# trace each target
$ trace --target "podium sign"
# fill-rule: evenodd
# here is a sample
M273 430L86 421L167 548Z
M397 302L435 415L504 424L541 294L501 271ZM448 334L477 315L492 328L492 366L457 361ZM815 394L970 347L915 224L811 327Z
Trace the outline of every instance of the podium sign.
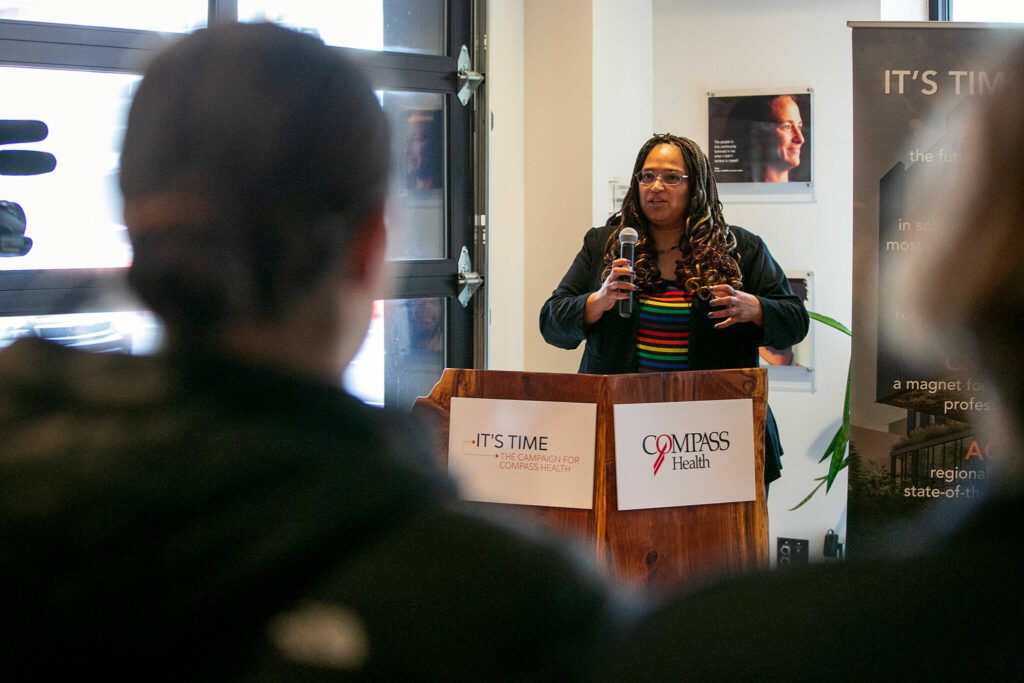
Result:
M662 590L685 583L695 584L768 565L768 524L763 472L767 379L764 368L613 375L560 374L459 369L448 368L429 396L416 400L416 415L437 425L436 446L438 458L459 481L463 496L476 500L469 505L532 523L539 522L587 542L598 562L621 580ZM716 489L715 504L698 504L696 497L705 489ZM647 480L630 491L630 469ZM689 432L700 432L703 450L687 452L698 441ZM660 498L651 503L651 483L672 491L656 490ZM654 471L661 434L662 461L657 475ZM644 452L643 438L650 433L656 437L646 445L655 455ZM675 489L688 489L692 498L675 498ZM536 467L512 467L516 463L536 463ZM732 480L737 488L716 488ZM735 476L729 471L734 465L742 470Z
M461 497L471 501L582 509L593 509L596 414L596 404L452 397L448 451L448 471L459 485Z
M731 399L660 403L619 404L614 406L614 421L618 510L630 510L751 501L755 500L755 449L752 424L753 402L749 399Z

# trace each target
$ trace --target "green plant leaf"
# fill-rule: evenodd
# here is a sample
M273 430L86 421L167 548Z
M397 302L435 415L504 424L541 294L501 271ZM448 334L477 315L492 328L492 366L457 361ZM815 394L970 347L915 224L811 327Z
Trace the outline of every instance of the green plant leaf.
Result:
M820 463L831 458L833 452L842 445L843 437L843 432L842 425L840 425L818 462Z
M808 315L810 318L829 326L844 333L848 336L852 336L852 331L845 325L839 322L834 319L812 311L807 311Z
M829 490L839 474L848 464L848 460L846 456L846 447L848 443L848 439L844 439L841 447L836 449L833 453L830 462L827 477L826 494Z
M829 461L827 474L814 480L820 482L806 497L791 510L799 508L812 498L823 485L827 494L841 471L849 465L849 456L848 452L850 428L851 366L848 366L844 404L841 423L818 462ZM812 311L807 311L810 318L852 337L852 332L849 327L832 318Z
M847 446L849 442L850 422L850 411L851 377L852 368L848 366L842 425L836 435L840 439L832 453L827 478L826 493L829 491L837 476L848 464Z
M801 507L810 500L821 487L825 482L827 476L817 477L816 481L819 481L818 485L801 501L796 505L792 508L789 509L789 511L793 511Z

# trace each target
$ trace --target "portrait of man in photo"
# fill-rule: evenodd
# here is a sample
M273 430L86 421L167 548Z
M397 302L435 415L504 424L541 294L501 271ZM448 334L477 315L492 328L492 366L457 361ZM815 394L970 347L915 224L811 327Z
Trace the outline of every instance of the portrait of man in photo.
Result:
M716 97L709 98L709 134L711 154L716 181L729 183L772 183L809 182L811 178L810 113L810 93Z

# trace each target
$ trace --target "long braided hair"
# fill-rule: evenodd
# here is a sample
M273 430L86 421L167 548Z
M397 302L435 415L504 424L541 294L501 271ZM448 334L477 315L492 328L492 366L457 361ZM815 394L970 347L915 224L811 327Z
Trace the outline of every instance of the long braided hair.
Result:
M605 247L605 278L610 271L611 263L620 253L618 235L623 227L634 227L639 234L634 265L636 285L643 291L650 291L661 281L656 244L650 232L648 221L640 206L639 184L636 175L643 167L648 155L657 145L670 144L680 148L687 169L690 192L690 200L679 245L681 256L676 262L675 279L686 289L706 300L710 297L710 288L714 285L727 283L738 289L742 288L742 277L738 261L742 257L736 250L736 240L724 218L715 180L711 173L708 158L693 140L669 134L656 134L641 147L636 158L629 187L620 210L609 218L606 225L617 225L618 229L612 233Z

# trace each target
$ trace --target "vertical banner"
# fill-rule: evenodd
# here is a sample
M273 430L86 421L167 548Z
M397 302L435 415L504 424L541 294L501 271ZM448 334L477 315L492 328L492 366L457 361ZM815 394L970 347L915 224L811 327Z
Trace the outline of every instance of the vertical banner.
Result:
M978 417L995 406L995 398L972 368L969 354L952 352L943 359L925 361L914 356L912 344L905 344L912 313L908 305L915 295L906 279L910 259L927 252L944 231L954 228L955 215L930 210L961 191L960 174L978 161L961 141L969 138L976 104L1000 88L1024 85L1000 63L1008 46L1024 38L1024 30L986 25L943 24L895 25L853 23L854 190L853 337L852 359L849 529L854 545L880 540L874 533L883 525L930 502L953 506L979 496L987 482L990 445L975 427ZM935 288L956 287L956 273L950 273L947 281L931 283ZM965 263L967 269L985 265Z

